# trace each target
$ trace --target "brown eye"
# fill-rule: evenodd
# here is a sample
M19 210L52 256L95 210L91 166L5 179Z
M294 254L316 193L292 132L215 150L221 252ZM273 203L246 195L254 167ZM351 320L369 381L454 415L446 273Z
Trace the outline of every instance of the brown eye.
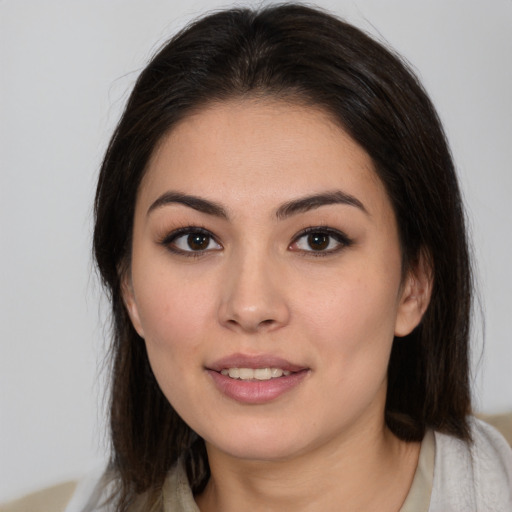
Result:
M200 233L194 233L188 235L187 239L187 243L189 248L194 251L199 251L207 249L209 245L211 237L208 235Z
M315 255L325 255L334 254L349 246L353 243L345 234L338 230L327 227L311 227L299 233L289 247L290 250Z
M211 233L203 229L191 227L192 228L183 228L176 231L167 236L162 242L169 250L176 253L186 255L198 255L204 252L217 251L222 249L222 246L219 244Z
M320 251L325 250L329 246L330 240L330 236L326 234L322 233L313 233L308 235L307 242L310 248L314 251Z

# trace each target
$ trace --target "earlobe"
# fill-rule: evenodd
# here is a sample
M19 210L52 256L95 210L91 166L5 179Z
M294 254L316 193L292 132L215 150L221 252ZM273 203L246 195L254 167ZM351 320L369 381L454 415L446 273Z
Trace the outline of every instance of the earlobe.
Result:
M420 322L430 302L433 282L433 274L431 265L427 262L428 258L422 254L414 268L409 271L402 288L402 292L398 308L395 326L395 336L402 337L411 333Z
M123 301L133 326L135 330L136 330L140 337L144 338L144 332L140 320L137 303L136 302L132 282L129 273L125 273L122 278L121 285L121 290Z

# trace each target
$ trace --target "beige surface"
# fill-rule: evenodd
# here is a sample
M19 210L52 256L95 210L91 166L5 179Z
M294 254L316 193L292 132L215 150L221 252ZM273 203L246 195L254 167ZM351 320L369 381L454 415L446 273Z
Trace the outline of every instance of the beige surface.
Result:
M19 499L0 506L0 512L63 512L71 497L76 487L77 482L65 482L52 487L35 492Z
M509 413L496 415L492 415L476 414L479 418L495 427L505 438L512 447L512 412Z

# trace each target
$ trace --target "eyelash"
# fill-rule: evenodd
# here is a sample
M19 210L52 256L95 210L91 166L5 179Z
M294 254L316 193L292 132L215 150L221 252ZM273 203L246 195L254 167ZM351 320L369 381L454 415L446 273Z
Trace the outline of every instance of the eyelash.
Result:
M179 238L189 236L198 235L208 237L208 247L212 241L221 247L219 243L211 232L204 228L197 226L189 226L177 229L166 235L159 243L164 246L173 253L187 257L199 257L208 252L214 250L216 251L221 249L210 249L206 248L201 250L184 250L173 245Z
M293 241L290 245L289 248L298 243L301 238L308 237L312 235L319 235L327 237L329 239L328 244L330 244L333 238L337 244L335 248L324 250L315 250L313 249L309 250L299 249L305 256L322 257L328 256L337 253L345 248L349 247L353 244L353 240L349 238L346 234L338 230L324 226L317 226L315 227L310 227L303 230L295 236Z
M322 257L328 256L337 253L343 249L352 245L353 241L345 234L338 230L324 226L317 226L315 227L309 227L303 230L296 235L288 248L295 251L300 252L305 256ZM217 241L215 236L208 230L202 227L196 226L188 226L177 229L166 235L159 243L167 248L170 252L187 257L199 257L208 252L222 250L221 244ZM293 248L302 238L311 236L312 235L319 235L327 238L327 248L333 240L337 243L336 247L326 250L321 249L319 250L312 249L308 250L297 248ZM208 243L206 249L192 250L186 250L176 247L175 242L182 237L189 237L195 235L207 237ZM220 247L213 249L207 249L212 242Z

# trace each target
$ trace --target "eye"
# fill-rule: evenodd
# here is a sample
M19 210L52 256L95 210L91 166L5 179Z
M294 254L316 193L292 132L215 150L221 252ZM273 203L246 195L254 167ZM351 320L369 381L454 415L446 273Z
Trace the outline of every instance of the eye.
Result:
M337 230L331 228L313 227L303 231L296 236L289 248L293 250L301 251L311 253L316 253L319 255L324 255L337 252L345 247L349 246L353 243L345 234Z
M164 245L173 252L183 254L189 253L190 255L194 255L210 251L217 251L222 249L222 246L218 243L210 232L204 229L195 227L187 227L175 231L166 236L162 243Z

